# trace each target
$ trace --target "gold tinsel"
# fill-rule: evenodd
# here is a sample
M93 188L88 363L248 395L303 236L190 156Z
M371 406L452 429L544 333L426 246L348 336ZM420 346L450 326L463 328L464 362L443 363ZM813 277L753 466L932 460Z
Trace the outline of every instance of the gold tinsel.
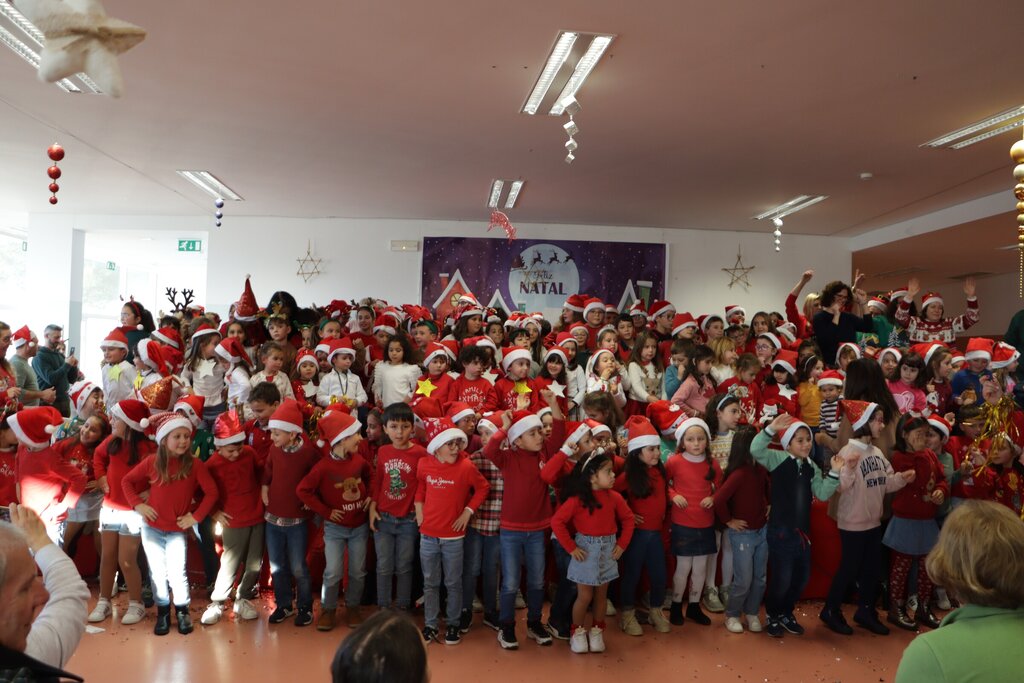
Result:
M971 448L977 448L979 443L983 441L991 441L1000 434L1006 434L1015 442L1018 436L1016 426L1011 419L1016 407L1014 400L1008 396L1004 395L993 404L988 402L983 403L980 408L981 414L982 426L978 435L971 444ZM974 472L974 476L978 476L986 466L990 464L992 453L991 447L984 463Z

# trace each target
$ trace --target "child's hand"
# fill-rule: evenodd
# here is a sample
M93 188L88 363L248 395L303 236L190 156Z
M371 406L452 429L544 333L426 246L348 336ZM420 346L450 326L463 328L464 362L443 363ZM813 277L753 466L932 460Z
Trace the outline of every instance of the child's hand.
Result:
M136 512L143 516L148 521L155 521L158 515L154 508L144 503L142 503L134 507Z
M549 388L545 388L540 391L540 395L546 404L551 405L556 398L554 394Z
M617 545L613 549L611 555L611 559L616 561L620 559L624 552L622 548Z
M681 509L685 509L688 505L688 503L685 498L681 495L677 494L677 495L673 497L672 501L674 505Z
M504 411L502 414L502 430L507 432L512 424L512 411Z
M944 492L940 489L935 489L931 495L931 499L934 504L938 505L942 505L944 501Z
M421 509L417 509L415 513L415 517L417 526L422 526L423 520L423 513Z
M531 401L527 394L518 394L516 400L516 404L517 410L525 410L529 408Z
M714 506L714 501L713 497L709 496L703 499L700 504L700 507L704 509L709 509Z
M949 423L950 427L954 426L956 422L956 416L954 412L948 412L942 417Z
M572 558L580 562L585 561L587 555L586 551L579 547L578 547L570 554Z
M972 469L972 463L970 458L965 458L962 462L959 468L960 475L965 475L969 473Z
M344 512L339 509L332 509L329 520L335 523L340 523L344 516Z
M264 505L265 506L269 505L269 486L263 486L261 493L261 498Z
M212 517L215 522L220 523L222 527L230 527L231 514L222 511L220 511L213 514Z
M103 476L96 480L97 488L101 490L105 494L109 493L109 486L107 482L107 477Z
M377 511L375 506L371 506L369 511L368 520L370 529L375 532L378 530L376 524L376 523L381 517Z
M781 412L776 416L768 426L771 430L780 435L790 426L794 420L792 416L785 412Z
M726 523L726 524L730 529L738 531L746 530L748 526L747 522L741 519L735 518Z
M913 483L916 478L916 471L912 469L911 470L907 470L901 473L903 480L908 484Z
M839 472L844 464L844 459L837 455L833 455L830 461L831 469L832 472Z
M639 526L639 525L643 524L644 519L642 515L634 514L634 519L635 525Z
M186 514L177 518L177 525L179 529L186 530L191 529L197 522L191 512Z
M852 471L856 469L857 464L861 458L861 455L858 453L853 453L846 459L845 463L846 467Z
M601 373L600 378L605 381L609 380L614 372L614 367L610 366L604 369Z
M455 521L452 525L453 531L462 532L466 527L473 513L474 512L466 507L462 513Z

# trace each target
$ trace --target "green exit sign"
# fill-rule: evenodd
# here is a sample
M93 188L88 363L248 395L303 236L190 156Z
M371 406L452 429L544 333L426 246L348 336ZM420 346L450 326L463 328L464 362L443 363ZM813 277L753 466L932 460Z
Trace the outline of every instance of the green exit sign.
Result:
M178 242L178 252L202 252L202 240L190 240L180 239Z
M108 261L107 263L106 261L106 266L107 270L111 271L115 271L117 267L116 268L116 263L112 261Z

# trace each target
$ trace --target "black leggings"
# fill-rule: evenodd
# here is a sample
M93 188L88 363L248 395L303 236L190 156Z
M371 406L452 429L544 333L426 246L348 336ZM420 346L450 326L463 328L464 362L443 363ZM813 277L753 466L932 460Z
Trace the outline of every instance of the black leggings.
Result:
M825 609L838 610L841 606L842 600L851 582L856 579L858 586L859 604L862 609L873 609L876 597L879 577L879 560L882 544L882 526L864 531L852 531L840 530L841 548L841 562L833 578L825 604Z

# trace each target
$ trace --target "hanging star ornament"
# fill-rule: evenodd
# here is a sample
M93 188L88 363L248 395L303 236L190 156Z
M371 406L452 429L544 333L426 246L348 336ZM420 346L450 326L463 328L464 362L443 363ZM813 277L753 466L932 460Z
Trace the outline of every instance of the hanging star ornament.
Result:
M564 398L565 396L564 391L565 393L566 386L562 385L556 381L551 383L548 388L554 396Z
M418 395L422 395L430 399L432 392L439 388L431 382L429 378L425 380L417 380L417 389L415 393Z
M296 259L299 265L297 275L303 277L305 283L312 278L321 273L320 268L323 259L314 257L311 250L311 243L308 242L306 255Z
M139 44L147 35L143 28L121 20L109 17L98 0L17 0L13 5L44 34L45 43L39 58L38 77L45 82L56 82L79 73L86 73L104 94L119 98L125 89L117 56Z
M750 272L755 269L755 266L745 267L742 262L742 257L741 252L738 247L736 263L732 268L724 268L720 269L730 274L731 279L728 285L731 289L737 282L746 288L750 288L750 283L748 277Z

